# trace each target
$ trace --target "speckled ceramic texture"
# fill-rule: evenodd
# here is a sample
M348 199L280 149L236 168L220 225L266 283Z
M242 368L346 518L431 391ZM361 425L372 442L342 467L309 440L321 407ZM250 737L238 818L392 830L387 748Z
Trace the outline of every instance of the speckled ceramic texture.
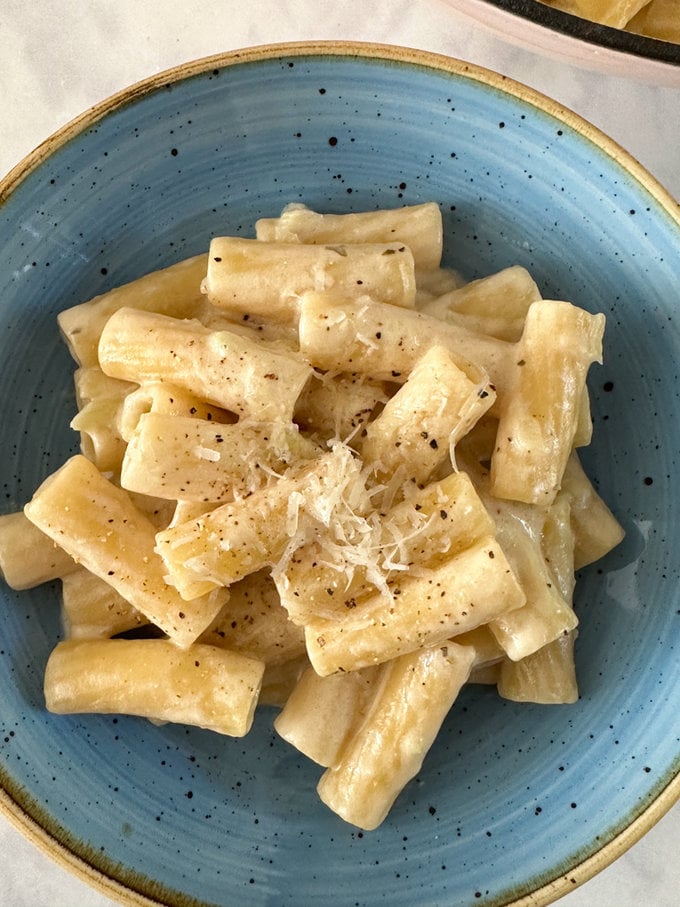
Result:
M28 161L6 184L0 215L0 365L3 511L20 508L38 483L77 446L68 423L74 411L70 361L57 333L55 313L118 284L206 248L213 233L252 235L254 220L298 199L317 209L339 211L438 200L444 216L446 261L472 279L516 262L530 269L546 297L564 298L607 315L606 364L591 370L595 438L585 464L628 532L622 547L579 577L577 608L582 622L576 655L582 697L572 706L546 707L505 703L490 688L469 688L456 703L419 776L409 784L381 829L362 835L321 806L314 789L321 771L276 738L270 709L260 712L251 735L240 741L177 726L156 727L135 718L50 716L44 709L41 680L45 661L60 632L57 589L51 586L19 594L1 587L0 654L0 774L13 813L29 828L102 875L116 895L133 903L132 891L165 904L264 905L497 905L511 903L543 888L535 903L555 898L584 876L583 866L613 858L620 834L675 796L680 752L680 615L677 469L680 452L680 298L680 225L671 200L624 154L576 117L511 82L453 61L405 51L334 46L269 49L211 60L168 75L105 106Z

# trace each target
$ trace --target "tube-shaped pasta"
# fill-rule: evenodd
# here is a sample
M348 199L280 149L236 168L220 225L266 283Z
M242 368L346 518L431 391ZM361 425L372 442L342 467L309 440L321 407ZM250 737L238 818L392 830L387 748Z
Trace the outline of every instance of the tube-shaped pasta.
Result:
M43 532L30 521L22 510L0 516L0 573L11 588L18 591L29 589L64 576L77 570L78 566L71 556L65 551L48 535Z
M289 620L287 612L282 606L278 592L268 571L261 571L231 585L229 600L214 623L200 638L200 642L229 649L260 660L269 666L282 664L303 655L306 651L303 630Z
M110 640L75 640L58 643L48 659L44 681L46 704L49 711L61 714L88 712L131 714L155 720L194 725L234 737L244 736L251 727L264 669L264 663L227 650L199 644L181 650L169 640L157 639L132 640L114 639Z
M379 406L388 400L385 382L373 382L360 376L345 374L336 375L315 373L314 379L306 385L297 401L294 414L295 422L303 429L321 440L339 440L345 443L352 443Z
M108 583L179 645L186 646L195 640L215 618L225 601L225 594L207 594L189 603L182 600L177 591L166 582L163 562L154 551L156 528L133 504L125 491L112 484L83 455L75 455L43 482L24 509L28 518L62 547L79 563Z
M75 415L70 424L71 428L80 434L80 451L103 472L118 473L125 453L126 445L117 428L119 415L123 400L114 398L105 398L89 402Z
M569 600L565 599L552 572L548 568L541 546L540 535L535 538L526 530L526 521L504 502L497 502L493 512L496 528L496 535L526 596L526 604L513 612L502 614L489 620L489 627L498 642L512 660L516 661L529 655L576 627L578 620Z
M375 829L384 819L402 789L420 770L425 757L468 676L474 660L474 649L450 643L445 646L423 650L395 659L383 667L383 673L369 713L340 752L338 761L323 774L317 788L321 800L346 821L366 830Z
M443 243L443 227L441 213L437 204L432 201L417 205L405 206L400 208L333 214L318 213L300 204L291 204L285 207L278 218L262 218L256 222L256 236L258 240L269 242L332 244L397 242L409 246L417 269L428 270L438 268L441 262Z
M375 380L385 380L403 383L422 354L436 344L448 350L457 366L474 382L491 381L500 393L507 384L511 369L511 344L464 329L419 312L365 300L349 301L332 297L328 294L308 293L301 298L299 333L301 353L316 367L327 370L359 373Z
M571 517L571 502L567 494L560 492L546 512L541 535L541 548L548 570L554 578L556 587L566 602L572 603L575 586L575 577L574 556L575 540Z
M381 303L414 308L416 291L414 262L410 249L402 243L321 245L262 241L232 237L218 237L211 240L207 274L202 287L212 305L253 317L289 323L297 323L299 297L307 291L328 292L350 298L365 295Z
M317 764L328 767L336 761L343 745L352 731L356 730L367 712L381 675L381 667L374 667L352 672L321 677L310 667L304 672L295 688L291 692L282 711L274 721L274 727L280 736Z
M590 395L587 383L582 390L580 402L578 408L577 422L574 434L573 445L575 448L588 446L592 440L593 430Z
M440 267L430 270L416 269L416 308L421 310L436 298L464 285L465 281L459 273L450 268Z
M319 535L303 544L282 569L273 572L284 605L293 621L302 625L316 618L339 618L353 610L366 598L374 596L379 583L388 601L385 582L402 574L407 569L431 568L494 533L494 524L466 473L453 473L441 481L430 483L423 488L412 488L407 497L384 514L368 537L361 534L354 544L340 545Z
M82 366L96 366L98 362L97 350L101 332L110 316L120 308L129 307L166 314L180 318L193 318L201 304L200 284L207 270L207 254L201 254L148 274L113 289L90 300L60 312L57 319L61 332L74 359Z
M456 644L463 646L472 646L475 651L474 668L477 669L491 666L505 660L505 653L486 624L478 626L474 629L459 635L455 639Z
M576 452L572 452L567 462L562 482L562 493L570 499L570 516L574 534L574 565L577 570L601 558L621 542L625 534L624 530L607 505L597 492L584 470Z
M197 418L147 413L142 415L128 443L121 469L121 485L128 490L143 492L163 498L188 502L226 501L250 493L263 485L272 472L281 473L294 462L312 458L319 454L319 448L300 433L293 423L271 422L238 423L225 425Z
M498 497L546 506L551 503L560 487L565 466L573 446L587 373L591 363L601 360L605 316L591 314L564 301L540 301L532 304L528 312L522 337L517 346L512 391L501 408L497 439L491 463L491 492Z
M118 424L120 435L125 441L129 442L139 423L141 417L147 413L161 414L165 416L178 416L189 417L226 424L237 421L235 414L216 406L206 403L184 389L163 381L149 381L143 383L125 397L118 415Z
M224 504L204 516L190 522L172 526L157 535L157 548L174 583L183 595L192 596L195 586L201 590L204 585L227 586L258 570L277 563L290 543L294 542L309 517L329 526L334 514L340 519L346 486L358 482L359 467L348 450L339 448L310 462L294 466L280 479L240 500Z
M105 374L98 366L80 367L75 370L73 376L76 404L79 410L94 400L111 398L124 399L130 392L135 390L136 384L113 378Z
M436 344L426 351L415 364L406 381L390 399L376 418L366 426L364 437L360 444L361 454L365 462L373 464L378 477L391 476L400 466L415 483L424 483L449 457L457 442L495 402L496 394L488 380L473 381L456 364L447 350Z
M70 639L95 638L109 638L116 635L148 624L148 620L110 585L83 567L78 567L76 571L62 578L62 619L66 637Z
M569 632L549 643L532 654L518 661L506 659L500 663L497 685L498 693L504 698L522 702L533 702L543 704L563 704L576 702L578 698L578 687L573 653L576 632Z
M179 386L203 400L243 416L261 419L292 420L296 400L313 371L301 357L270 344L253 340L239 333L224 330L212 331L198 322L184 320L124 307L113 314L102 331L99 347L99 358L103 371L111 376L141 383L145 381L165 381Z
M392 600L387 602L381 593L363 602L341 619L314 619L304 627L308 655L314 668L321 676L340 671L349 671L381 663L423 647L434 646L522 606L525 598L500 547L493 538L487 538L421 575L410 574L391 585Z
M74 381L78 411L69 426L80 433L80 449L101 471L118 473L125 450L125 442L120 432L120 414L127 397L135 388L134 384L107 376L97 367L79 367L74 374Z
M427 314L509 342L517 342L521 337L527 312L530 304L542 298L539 289L528 271L520 266L511 266L488 276L477 279L444 294L422 306L420 310Z
M273 706L282 709L304 672L309 666L309 661L305 653L297 658L278 664L266 664L258 701L258 705Z

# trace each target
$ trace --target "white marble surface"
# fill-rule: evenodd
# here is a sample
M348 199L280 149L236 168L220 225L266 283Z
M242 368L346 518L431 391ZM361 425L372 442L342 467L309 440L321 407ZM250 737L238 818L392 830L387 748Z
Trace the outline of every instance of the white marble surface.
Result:
M0 175L5 173L53 131L97 101L141 78L193 58L261 43L310 39L353 39L405 45L452 55L494 69L541 90L601 128L630 152L675 196L680 198L680 88L658 88L639 79L633 63L626 78L575 68L505 42L456 13L444 0L390 0L372 5L363 0L195 0L191 4L174 0L0 0ZM680 804L626 854L593 879L560 900L564 907L672 907L680 902L680 876L676 843L680 838ZM105 907L114 903L43 855L0 814L0 903L12 907Z

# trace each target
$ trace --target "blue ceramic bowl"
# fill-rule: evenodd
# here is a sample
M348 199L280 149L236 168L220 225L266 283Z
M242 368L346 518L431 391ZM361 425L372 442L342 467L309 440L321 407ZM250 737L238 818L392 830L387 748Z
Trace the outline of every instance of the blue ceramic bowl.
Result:
M42 684L44 663L59 634L57 589L50 586L17 595L2 586L0 633L0 772L5 810L57 857L124 902L187 905L389 904L490 905L550 902L606 865L668 809L680 792L680 589L677 558L680 499L673 481L680 449L678 366L680 359L680 223L675 203L631 158L587 123L519 84L451 59L396 48L323 44L261 48L192 63L123 92L65 128L28 158L0 185L0 363L3 509L20 509L39 482L74 450L72 367L55 325L56 312L157 267L205 249L214 232L251 235L255 219L298 199L318 209L340 211L438 200L444 216L447 262L472 279L516 262L529 268L547 297L564 298L607 315L606 364L591 371L595 436L586 464L628 532L624 545L579 578L577 604L582 622L577 654L582 698L573 706L543 707L504 702L489 688L467 688L456 703L418 778L408 786L380 830L362 835L329 812L316 798L318 769L276 738L270 711L263 711L245 741L125 717L55 717L44 710Z

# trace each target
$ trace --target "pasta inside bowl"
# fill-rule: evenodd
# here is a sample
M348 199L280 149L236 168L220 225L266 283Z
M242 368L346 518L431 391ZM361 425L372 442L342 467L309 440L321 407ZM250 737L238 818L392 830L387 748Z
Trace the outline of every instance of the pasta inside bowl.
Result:
M368 833L344 822L317 801L318 766L298 754L273 730L274 709L261 709L243 741L176 724L153 725L138 717L49 715L42 696L45 665L61 633L57 586L20 593L2 590L8 616L4 634L3 782L10 811L53 849L76 860L81 871L122 898L194 903L300 903L335 887L347 899L377 902L387 889L394 904L423 899L517 904L534 893L546 903L605 864L673 802L677 785L677 720L672 706L679 677L669 667L678 633L671 558L676 504L666 491L675 423L659 417L677 398L666 389L678 351L671 290L678 265L678 220L673 204L652 178L596 130L529 90L464 63L410 51L354 45L298 45L259 49L191 64L120 95L69 127L4 181L2 327L13 344L3 360L3 420L14 443L5 457L6 511L21 509L44 479L77 451L77 437L67 427L75 412L71 362L56 329L56 314L156 269L206 253L212 236L252 239L255 221L274 218L291 201L336 214L435 202L443 222L443 263L468 281L512 267L526 267L545 299L567 300L591 315L605 313L604 365L589 373L595 438L583 454L585 466L627 532L625 540L595 568L585 568L577 586L579 700L564 706L529 705L501 699L488 686L465 686L422 765L378 830ZM357 867L371 868L359 887Z

